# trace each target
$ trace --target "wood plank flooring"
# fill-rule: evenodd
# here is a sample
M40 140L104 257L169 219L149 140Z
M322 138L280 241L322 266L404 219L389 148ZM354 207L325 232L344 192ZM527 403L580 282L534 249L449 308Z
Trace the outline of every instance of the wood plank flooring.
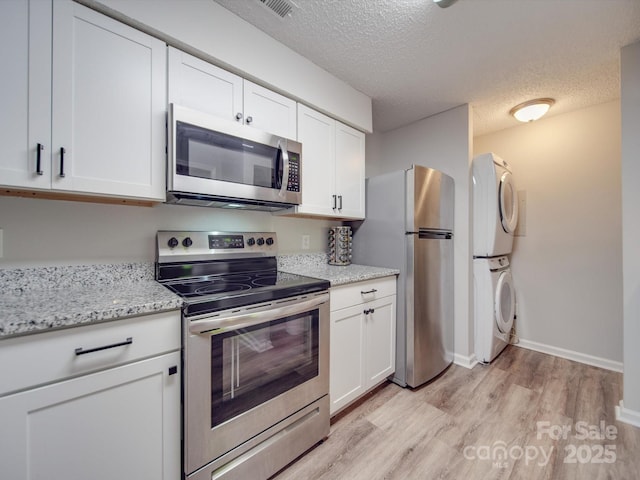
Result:
M640 480L640 429L615 421L614 407L619 404L622 388L621 374L516 347L510 346L489 366L478 365L471 370L453 365L436 380L415 390L401 388L391 382L382 386L357 405L333 419L329 437L272 478L278 480L380 479L523 480Z

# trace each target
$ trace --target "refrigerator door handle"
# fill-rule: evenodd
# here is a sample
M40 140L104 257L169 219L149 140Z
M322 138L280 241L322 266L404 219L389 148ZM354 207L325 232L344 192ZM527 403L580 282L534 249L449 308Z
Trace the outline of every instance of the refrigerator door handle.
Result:
M420 229L417 236L421 239L453 239L453 232L450 231L436 230Z

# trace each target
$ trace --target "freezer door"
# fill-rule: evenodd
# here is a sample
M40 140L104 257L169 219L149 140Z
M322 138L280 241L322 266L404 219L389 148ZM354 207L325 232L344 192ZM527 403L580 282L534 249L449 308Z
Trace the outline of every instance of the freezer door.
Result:
M420 227L447 230L453 230L454 214L454 183L453 178L437 170L416 165L406 171L406 187L407 195L406 216L405 223L407 232L418 232Z
M432 379L453 362L453 334L454 316L453 275L453 241L450 232L433 232L425 231L421 234L406 234L408 258L406 286L406 383L412 387L416 387Z

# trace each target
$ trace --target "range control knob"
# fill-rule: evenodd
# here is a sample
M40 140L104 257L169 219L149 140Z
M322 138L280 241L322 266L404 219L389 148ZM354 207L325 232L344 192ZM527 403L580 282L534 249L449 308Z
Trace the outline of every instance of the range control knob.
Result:
M265 242L263 238L261 237L260 236L257 240L257 245L261 246L264 245Z
M167 244L170 248L174 248L179 244L178 240L174 237L172 237L168 240Z
M255 241L253 237L250 237L247 241L247 245L249 246L253 246L255 243Z
M190 247L193 243L192 239L189 237L187 237L183 239L182 244L185 247Z
M268 237L266 240L266 244L270 246L274 244L274 241L272 237Z

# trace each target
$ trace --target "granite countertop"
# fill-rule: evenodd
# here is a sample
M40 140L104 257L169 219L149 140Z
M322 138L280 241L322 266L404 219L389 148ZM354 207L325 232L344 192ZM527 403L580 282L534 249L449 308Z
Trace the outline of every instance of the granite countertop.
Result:
M0 269L0 339L18 335L41 332L57 328L70 327L152 313L181 309L182 299L155 281L152 263L134 263L128 264L72 266L17 269Z
M183 304L182 299L154 280L154 263L130 263L124 264L69 266L15 269L0 269L0 339L57 329L171 310L179 310ZM278 257L278 268L283 271L328 280L332 286L336 286L399 274L397 269L364 266L360 265L338 266L328 265L326 253L317 254L283 255Z
M283 255L278 257L278 269L287 272L328 280L332 286L337 286L394 275L398 275L400 273L398 269L368 266L353 264L345 266L328 265L328 255L323 253L316 254L290 255Z

